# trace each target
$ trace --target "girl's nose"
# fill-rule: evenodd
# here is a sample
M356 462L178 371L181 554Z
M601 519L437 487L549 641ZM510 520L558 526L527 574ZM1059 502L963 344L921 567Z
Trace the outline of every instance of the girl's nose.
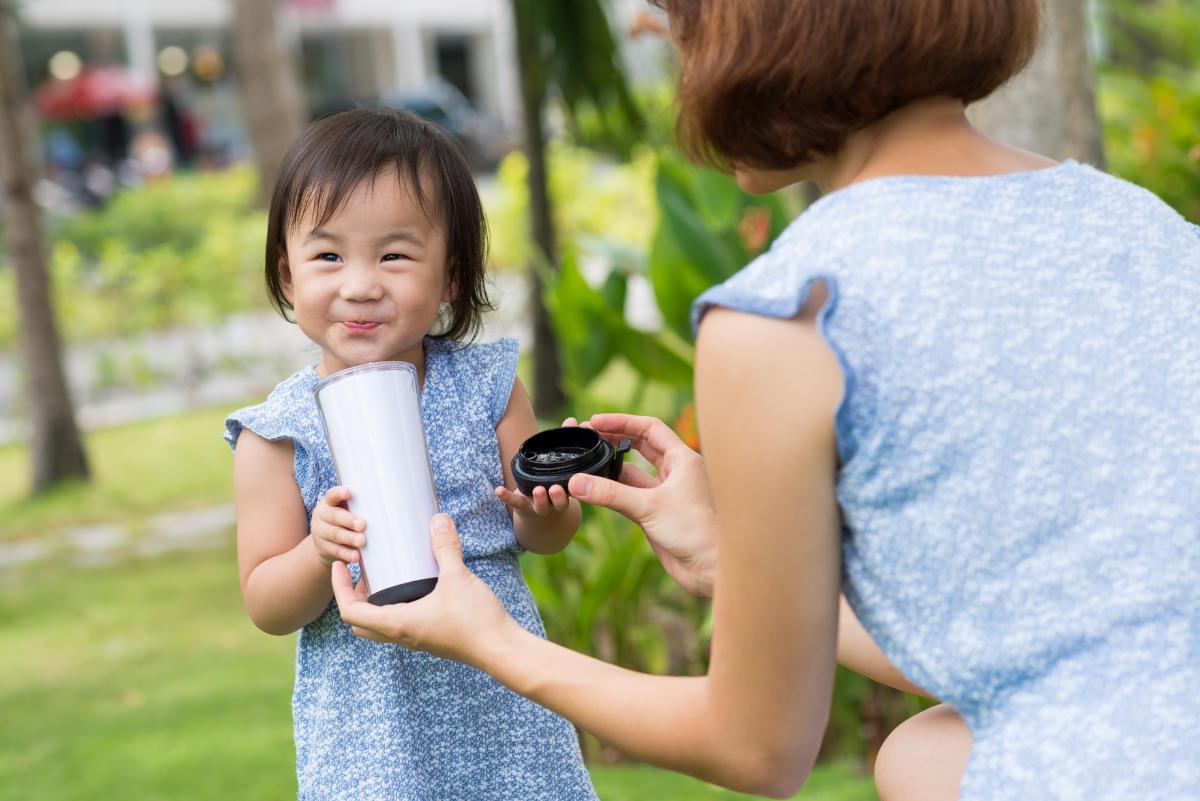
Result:
M383 290L375 271L370 267L354 267L344 272L344 279L339 289L339 297L344 300L362 302L380 300L383 296Z

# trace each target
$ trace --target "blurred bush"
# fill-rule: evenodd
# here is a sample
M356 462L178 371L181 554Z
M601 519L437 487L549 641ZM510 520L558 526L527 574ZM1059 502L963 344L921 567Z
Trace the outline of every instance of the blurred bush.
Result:
M53 221L50 226L50 269L61 333L68 342L114 338L176 325L213 323L238 310L266 306L262 275L266 215L253 207L256 178L252 168L241 166L224 171L177 175L120 192L104 208ZM17 321L13 270L0 263L0 351L14 347Z
M1149 4L1140 0L1109 0L1102 18L1108 45L1100 67L1098 100L1110 170L1117 175L1152 190L1191 221L1200 224L1200 15L1193 0L1158 0Z

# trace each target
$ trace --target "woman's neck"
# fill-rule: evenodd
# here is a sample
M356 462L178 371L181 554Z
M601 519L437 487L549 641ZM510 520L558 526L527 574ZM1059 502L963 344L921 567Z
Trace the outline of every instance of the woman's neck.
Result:
M807 165L804 177L814 181L827 193L872 178L906 175L984 176L1038 169L1053 166L1055 162L1044 157L990 140L975 129L968 120L962 102L949 98L927 98L907 105L851 136L836 155Z

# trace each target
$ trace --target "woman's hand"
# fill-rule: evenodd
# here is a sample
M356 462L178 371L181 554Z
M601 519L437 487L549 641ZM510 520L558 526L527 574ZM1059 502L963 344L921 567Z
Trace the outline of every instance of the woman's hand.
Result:
M313 511L310 531L312 543L319 561L326 567L330 567L335 561L350 562L359 562L359 550L365 545L366 539L363 533L365 521L345 508L350 496L349 490L341 486L335 486L328 490Z
M693 595L712 596L715 578L717 532L715 511L702 457L683 442L670 427L657 418L619 414L599 414L582 424L611 440L631 438L634 446L654 467L658 475L652 476L633 464L625 464L618 482L583 474L572 476L569 485L570 495L583 501L616 510L643 527L652 548L669 575ZM577 424L573 418L563 425Z
M448 515L438 513L431 522L433 551L439 567L438 583L432 593L414 602L377 607L367 601L367 589L362 581L354 588L346 565L338 561L333 568L332 583L341 616L356 635L378 642L391 642L477 666L484 662L490 650L503 644L507 635L520 628L490 588L464 565L461 546L454 523Z

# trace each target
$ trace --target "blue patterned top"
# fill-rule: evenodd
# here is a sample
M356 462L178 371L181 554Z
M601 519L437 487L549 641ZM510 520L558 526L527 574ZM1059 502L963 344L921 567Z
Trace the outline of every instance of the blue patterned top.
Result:
M970 726L975 743L961 788L962 800L1073 799L1084 801L1200 798L1200 309L1200 233L1151 193L1086 166L1067 162L1049 169L991 177L894 177L865 181L824 197L793 222L766 254L697 301L695 321L713 304L784 319L796 314L815 280L831 289L818 326L841 362L846 387L835 421L840 463L836 490L843 517L844 591L869 633L904 674L959 710Z
M397 646L357 638L341 619L335 602L299 633L293 711L300 801L369 801L448 801L452 799L595 800L573 727L567 721L512 692L475 668ZM492 493L503 481L495 427L507 406L516 377L517 347L515 340L466 347L427 338L425 382L421 394L421 409L440 507L456 521L468 566L494 590L511 614L528 629L544 637L544 629L517 562L520 551L507 509ZM294 445L294 475L310 517L321 496L338 482L312 391L319 379L312 365L280 383L263 404L236 411L227 419L225 438L233 448L243 427L269 440L289 439ZM358 565L350 566L357 581Z

